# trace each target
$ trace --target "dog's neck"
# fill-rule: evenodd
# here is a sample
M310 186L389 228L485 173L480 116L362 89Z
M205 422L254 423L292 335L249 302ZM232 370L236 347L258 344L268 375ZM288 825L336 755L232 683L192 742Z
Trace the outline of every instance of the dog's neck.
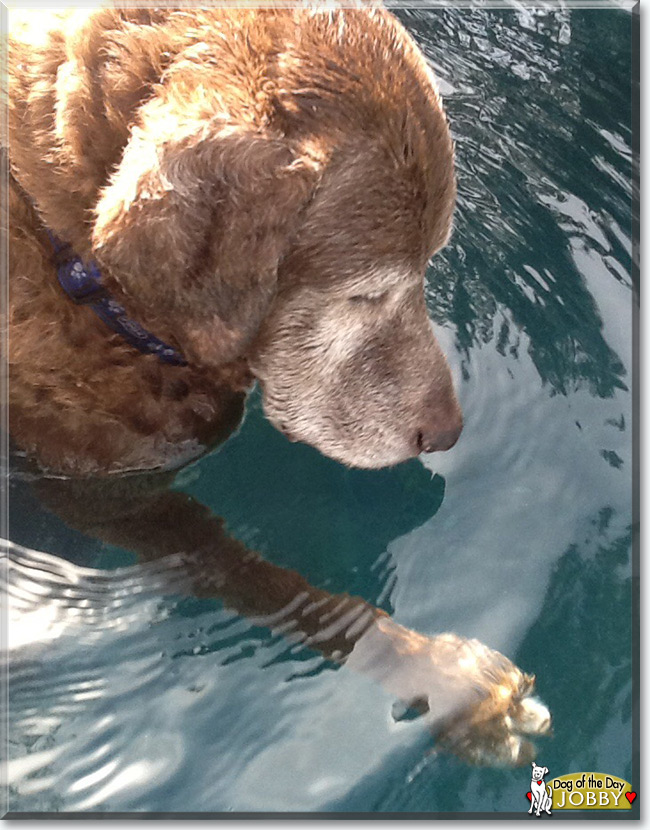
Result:
M181 366L188 364L180 352L145 329L137 322L129 317L125 309L107 290L102 281L101 273L95 263L84 263L68 243L64 243L49 230L47 232L54 249L54 261L59 282L68 297L76 304L89 306L106 325L133 347L144 354L154 354L162 363Z
M76 304L89 306L108 327L141 353L154 355L163 363L180 366L184 366L188 363L179 351L159 338L129 317L125 308L107 289L102 280L101 272L94 262L84 263L81 257L75 252L70 244L61 240L41 222L42 228L47 235L53 250L52 260L56 268L59 284L69 299ZM14 189L38 216L34 202L9 169L10 182Z

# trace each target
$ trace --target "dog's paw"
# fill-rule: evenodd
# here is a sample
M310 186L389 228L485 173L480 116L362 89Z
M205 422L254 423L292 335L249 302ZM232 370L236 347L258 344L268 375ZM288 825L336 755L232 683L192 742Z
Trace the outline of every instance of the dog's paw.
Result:
M397 624L389 617L380 617L356 645L348 661L351 666L374 676L401 703L393 707L393 719L402 720L420 716L427 720L435 737L437 750L450 752L472 765L511 766L529 763L535 757L535 748L530 739L550 733L551 717L546 706L534 697L534 677L524 673L503 655L479 642L450 634L427 637Z
M469 667L468 682L474 684L478 699L442 722L435 730L437 747L454 754L468 763L493 766L517 766L529 764L536 755L536 748L531 739L551 734L552 721L549 709L534 695L535 677L524 673L507 658L473 639L458 643L458 649L461 654L469 652L475 655L476 665ZM461 657L460 664L466 666L466 658Z
M524 690L515 688L504 690L501 700L488 696L474 706L460 713L448 722L442 724L436 732L436 747L453 754L468 763L484 766L527 766L537 754L535 744L529 739L550 734L551 716L546 706L536 698L528 695L529 676L524 675Z

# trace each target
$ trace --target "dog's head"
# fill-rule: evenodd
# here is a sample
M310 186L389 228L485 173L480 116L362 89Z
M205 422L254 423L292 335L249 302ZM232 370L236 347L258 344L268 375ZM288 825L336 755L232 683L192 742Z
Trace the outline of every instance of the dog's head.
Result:
M543 780L544 776L549 770L545 767L537 766L533 760L532 765L532 782L538 782Z
M258 96L267 127L252 129L232 114L237 105L224 99L223 89L211 103L203 75L192 81L185 66L179 69L185 94L201 81L201 97L189 102L173 97L173 73L169 74L167 94L146 104L120 167L99 203L94 235L96 255L111 267L126 292L138 302L155 332L155 318L173 319L176 338L189 359L216 365L245 356L262 387L265 411L272 422L292 439L304 441L345 464L371 468L394 464L423 452L449 449L459 436L463 421L446 361L432 331L425 304L424 273L429 258L449 237L455 194L452 144L442 106L425 63L403 30L386 18L350 13L341 19L350 27L378 27L364 39L328 37L332 22L303 22L300 47L274 64L275 75Z
M275 425L293 439L304 441L342 462L361 467L379 467L400 462L423 451L446 450L456 442L462 422L447 363L435 339L425 306L424 272L430 248L423 237L424 201L414 170L399 169L386 151L359 143L340 151L329 163L318 188L278 269L278 292L251 351L251 365L263 388L265 412ZM441 223L448 219L451 205L443 201ZM446 238L448 226L436 230ZM452 184L444 197L451 199Z

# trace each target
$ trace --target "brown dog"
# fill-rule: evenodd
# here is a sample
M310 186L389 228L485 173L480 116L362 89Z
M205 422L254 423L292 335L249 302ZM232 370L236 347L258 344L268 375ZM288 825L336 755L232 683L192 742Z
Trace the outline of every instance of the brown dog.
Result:
M382 10L321 13L302 11L215 11L104 11L67 14L51 32L34 45L32 28L16 25L10 52L10 168L31 201L12 210L11 389L15 438L51 468L72 473L159 468L204 449L222 416L224 389L243 389L251 372L262 384L266 414L280 430L349 465L380 468L426 451L451 447L461 430L461 417L446 362L433 336L424 305L423 274L428 259L449 237L455 193L451 139L433 79L421 54L396 20ZM100 263L104 284L132 318L186 356L188 368L167 367L126 347L89 309L72 307L53 278L50 246L39 228L41 222L83 257Z
M427 317L423 288L424 266L450 235L455 193L452 142L432 74L410 36L387 11L370 8L353 10L114 10L13 14L10 50L10 393L12 438L50 473L78 476L174 468L206 451L237 425L251 381L260 381L266 415L283 432L346 464L370 468L392 465L426 451L449 449L463 426L449 371ZM263 564L226 540L216 521L160 484L140 490L107 477L96 500L71 496L43 495L71 524L152 557L189 549L193 563L209 550L220 573L219 593L244 613L275 613L309 590L298 577ZM532 684L510 662L479 645L448 636L431 640L397 626L373 608L336 649L301 612L299 626L323 652L353 661L405 699L427 699L427 673L443 672L434 685L464 704L489 699L489 747L473 754L521 760L521 741L511 742ZM100 265L103 286L134 320L182 356L186 365L169 365L137 350L84 305L76 305L60 290L54 263L58 249L47 230L84 260ZM470 758L465 732L455 743Z

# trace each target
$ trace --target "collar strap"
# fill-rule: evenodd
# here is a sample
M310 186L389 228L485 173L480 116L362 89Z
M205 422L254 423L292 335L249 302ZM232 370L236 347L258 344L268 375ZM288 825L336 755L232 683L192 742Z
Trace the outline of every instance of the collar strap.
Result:
M145 354L153 354L163 363L181 366L186 366L187 362L180 353L129 318L124 307L111 297L102 284L100 270L94 262L85 264L68 243L62 242L48 229L48 235L54 248L54 260L57 270L58 281L69 298L76 304L89 306L104 323L133 347Z

